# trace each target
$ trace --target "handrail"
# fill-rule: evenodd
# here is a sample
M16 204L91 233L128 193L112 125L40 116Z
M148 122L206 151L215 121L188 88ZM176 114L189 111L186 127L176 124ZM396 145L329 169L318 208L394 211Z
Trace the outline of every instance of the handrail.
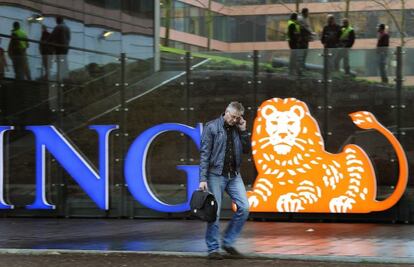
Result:
M51 45L57 47L64 47L73 50L75 50L83 52L94 53L100 55L110 56L114 57L119 58L121 53L117 54L113 53L109 53L105 52L82 48L70 46L67 46L59 44L49 42L45 42L32 39L28 38L21 38L15 37L11 35L8 35L0 33L0 37L2 37L11 39L13 38L22 41L27 41L33 43L41 44L46 45ZM127 57L133 59L139 59L137 58Z

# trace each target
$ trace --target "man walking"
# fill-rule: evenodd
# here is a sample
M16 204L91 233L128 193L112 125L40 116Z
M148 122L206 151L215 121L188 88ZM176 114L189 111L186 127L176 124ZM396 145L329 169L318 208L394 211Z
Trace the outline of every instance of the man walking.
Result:
M339 40L339 46L338 55L336 63L337 68L339 69L341 59L342 61L343 59L343 64L345 72L345 74L350 74L349 55L349 51L352 47L355 41L355 33L353 27L350 26L347 17L342 20L341 34Z
M200 166L200 183L199 187L204 190L208 190L213 193L217 201L218 207L216 222L208 223L206 234L206 242L210 259L221 259L224 257L220 253L220 233L219 226L220 210L224 190L228 194L238 209L229 223L222 239L222 248L228 253L233 256L242 256L233 246L236 239L240 233L249 213L249 205L244 184L240 174L241 154L250 152L250 140L248 132L246 130L246 122L243 118L244 108L240 102L231 102L227 107L224 114L218 118L207 123L203 131L201 143Z
M389 36L389 34L385 31L386 27L385 24L380 24L378 27L378 36L377 47L378 63L378 67L380 72L382 83L388 83L387 71L386 69L388 58Z

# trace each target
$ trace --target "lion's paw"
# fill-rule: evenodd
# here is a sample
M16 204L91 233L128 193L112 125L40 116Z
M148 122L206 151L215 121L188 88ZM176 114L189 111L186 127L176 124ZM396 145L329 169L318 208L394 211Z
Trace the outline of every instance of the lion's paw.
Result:
M247 194L247 196L249 204L250 210L253 210L259 206L260 202L260 201L257 195L252 191L248 191Z
M277 202L277 210L280 212L298 212L304 209L302 205L302 201L299 199L297 194L293 193L290 193L280 196Z
M351 210L352 210L352 205L356 203L354 199L350 198L347 196L341 196L332 199L329 204L330 212L335 213L345 213Z

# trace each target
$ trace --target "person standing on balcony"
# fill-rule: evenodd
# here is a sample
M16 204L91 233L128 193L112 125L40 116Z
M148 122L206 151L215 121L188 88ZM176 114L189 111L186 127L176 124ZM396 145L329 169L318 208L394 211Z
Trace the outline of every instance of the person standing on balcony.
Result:
M208 190L215 195L218 206L217 217L216 221L207 224L206 238L206 242L210 259L221 259L224 257L219 253L220 245L220 235L219 224L221 204L224 190L226 191L238 209L229 223L222 239L222 248L231 255L236 256L242 256L233 246L249 214L249 205L244 184L240 174L241 154L250 152L250 139L249 134L246 129L246 122L243 117L244 112L244 108L240 102L231 102L227 107L224 114L218 118L207 123L204 128L202 135L200 154L200 181L199 188L203 190Z
M377 46L378 66L382 83L388 83L387 71L386 68L388 60L389 35L386 31L386 25L381 23L378 27L378 37Z
M337 26L335 19L333 15L328 15L327 18L327 24L328 25L324 26L321 38L321 42L325 46L323 47L328 49L332 56L329 60L329 65L328 65L330 69L338 70L335 65L337 54L337 49L339 45L340 42L339 42L341 34L341 28L338 24Z
M41 55L42 59L43 75L44 79L47 80L49 79L49 75L51 64L52 50L50 44L48 44L50 37L50 33L45 25L42 25L42 32L39 47L39 51Z
M69 49L69 45L71 38L71 33L69 28L64 22L63 17L57 15L56 20L56 25L51 34L49 39L49 43L51 43L55 54L56 54L57 65L58 71L58 79L61 80L68 78L69 72L68 60L67 56Z
M4 79L5 75L5 71L9 70L8 69L8 66L6 58L4 49L1 47L1 43L2 39L0 37L0 79Z
M11 32L11 39L9 43L8 52L9 56L12 61L13 67L15 74L15 79L20 80L26 79L31 80L30 70L27 57L27 53L26 51L29 46L29 42L27 40L27 35L21 28L19 22L15 21L13 24L13 28Z
M339 70L340 62L342 59L345 72L345 74L350 75L349 55L349 51L352 47L355 41L355 33L353 27L349 26L349 21L346 17L342 21L341 34L339 39L339 43L338 56L336 60L336 65Z
M288 24L287 35L289 47L291 49L289 63L289 74L292 75L301 75L300 65L299 58L299 54L301 34L301 27L299 23L298 22L298 14L296 13L291 13L289 21L288 19Z
M309 46L309 42L312 41L315 34L312 29L310 25L309 16L309 9L304 7L301 11L301 15L298 16L298 23L299 23L301 27L300 31L301 35L300 40L300 49L302 49L300 59L300 68L305 70L305 66L307 54Z

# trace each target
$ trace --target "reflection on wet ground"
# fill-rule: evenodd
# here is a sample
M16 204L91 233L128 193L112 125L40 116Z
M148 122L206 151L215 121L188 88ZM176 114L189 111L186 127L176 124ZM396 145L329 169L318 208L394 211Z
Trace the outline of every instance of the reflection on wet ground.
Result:
M204 240L205 224L199 221L187 220L153 220L93 219L66 219L2 218L0 222L0 248L51 249L131 251L161 251L184 252L205 252L206 248ZM250 253L290 255L331 256L388 257L414 258L414 225L386 224L322 223L263 222L248 221L236 246L243 252ZM222 230L227 222L223 221Z

